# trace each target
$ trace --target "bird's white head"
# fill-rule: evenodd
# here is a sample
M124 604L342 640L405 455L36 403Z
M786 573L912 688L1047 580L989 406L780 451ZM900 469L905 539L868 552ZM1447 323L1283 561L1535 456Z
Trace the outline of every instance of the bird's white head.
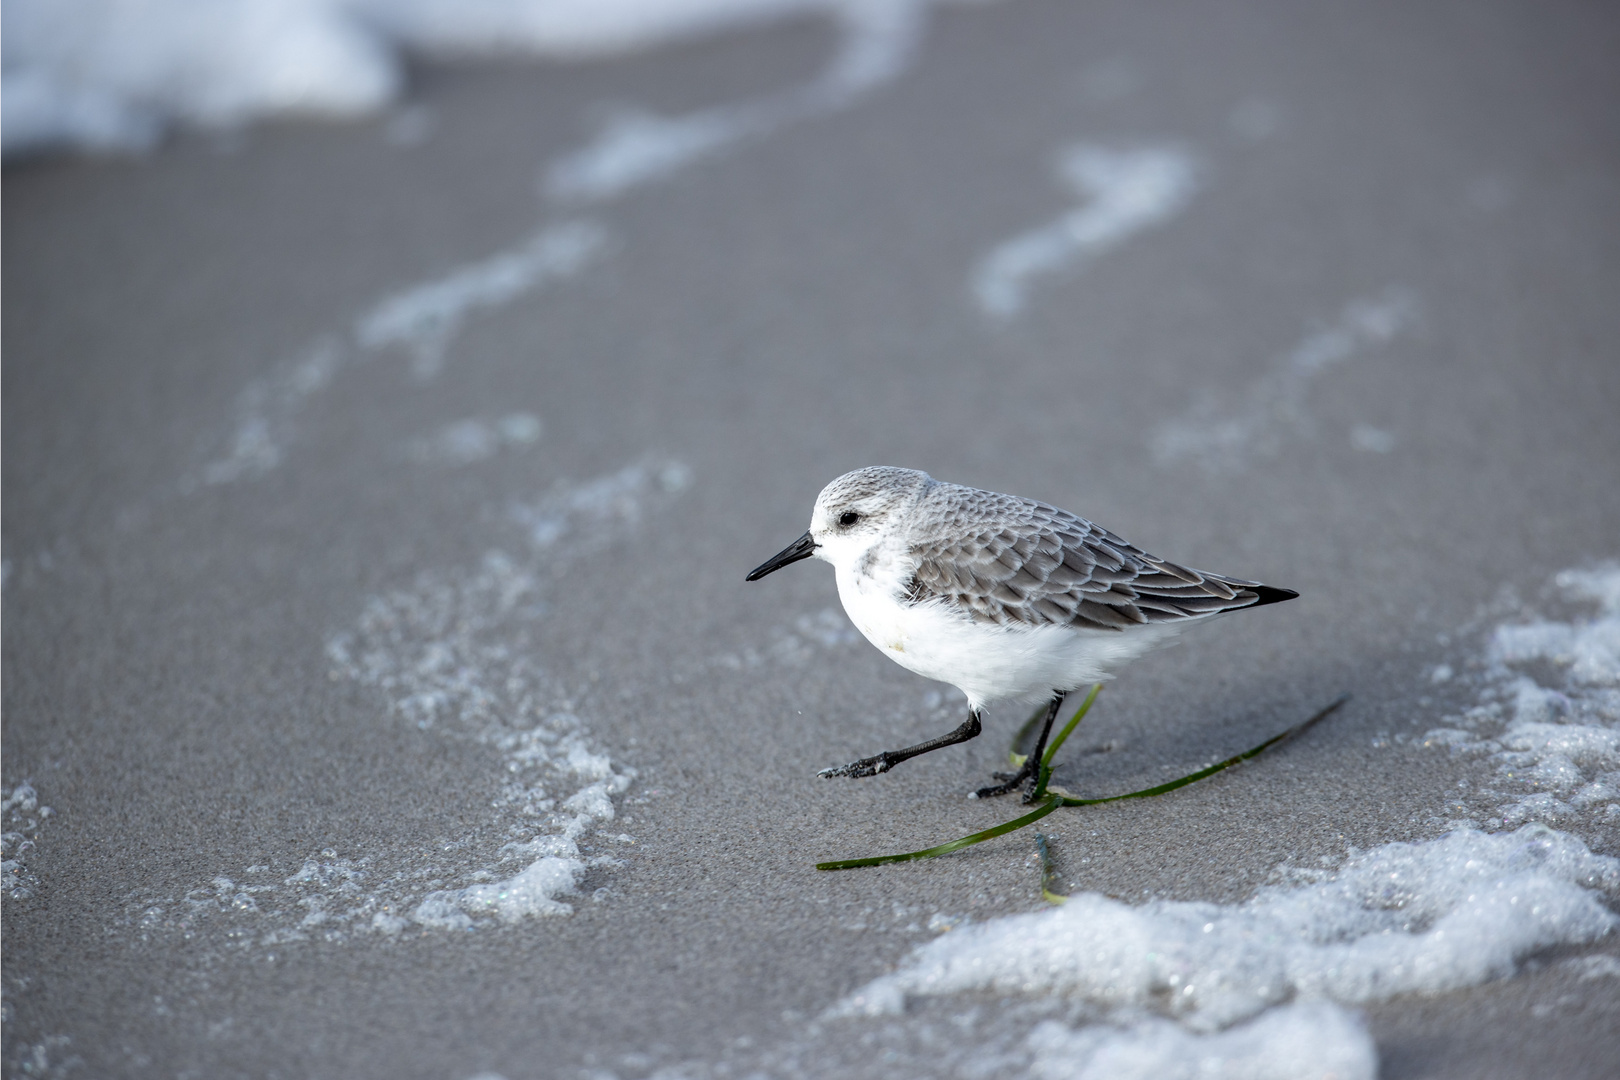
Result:
M813 511L810 529L798 540L747 575L746 581L755 581L784 566L811 557L822 559L845 571L854 566L876 548L884 537L895 535L894 521L912 507L936 481L921 471L895 467L877 466L850 471L827 485L819 495Z
M829 483L818 496L812 515L809 533L816 546L814 556L837 566L850 564L871 548L880 537L892 531L894 520L908 511L934 482L924 471L875 465L849 472Z

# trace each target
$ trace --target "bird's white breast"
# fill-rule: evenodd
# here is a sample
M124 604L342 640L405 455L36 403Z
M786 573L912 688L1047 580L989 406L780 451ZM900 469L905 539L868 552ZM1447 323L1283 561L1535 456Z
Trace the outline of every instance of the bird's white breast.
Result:
M864 554L857 564L836 566L836 579L840 598L846 612L856 627L873 645L893 656L906 667L913 667L903 659L914 636L915 620L912 607L900 602L904 580L914 568L897 555L874 548Z
M903 555L874 549L848 565L836 564L837 587L846 613L863 636L901 666L925 677L958 686L968 697L972 708L999 701L1042 699L1055 690L1069 690L1107 678L1116 668L1174 635L1180 624L1143 625L1120 631L1093 630L1068 626L1006 627L977 622L937 601L914 604L904 601L904 585L915 568Z

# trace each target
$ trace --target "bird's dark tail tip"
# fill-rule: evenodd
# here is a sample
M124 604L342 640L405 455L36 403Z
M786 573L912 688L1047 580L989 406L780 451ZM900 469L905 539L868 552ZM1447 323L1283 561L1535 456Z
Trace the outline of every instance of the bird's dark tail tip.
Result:
M1257 594L1258 598L1251 606L1261 606L1286 601L1298 597L1299 593L1293 590L1263 585L1257 585L1247 587Z

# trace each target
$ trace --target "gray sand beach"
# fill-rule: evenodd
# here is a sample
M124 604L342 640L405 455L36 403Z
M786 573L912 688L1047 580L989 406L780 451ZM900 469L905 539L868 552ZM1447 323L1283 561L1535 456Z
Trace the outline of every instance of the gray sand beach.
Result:
M623 107L679 118L812 85L841 45L821 19L790 20L591 63L418 64L402 105L368 121L263 123L231 136L181 133L147 156L25 159L4 173L4 785L52 813L12 800L4 922L5 1075L65 1077L875 1077L1064 1075L1021 1050L1036 1024L1124 1023L1091 998L997 986L913 999L900 1016L834 1016L829 1009L964 928L1047 908L1031 829L930 861L826 874L814 862L920 848L1016 817L1016 800L966 800L1003 761L1021 711L993 710L982 737L864 781L817 779L816 770L943 733L966 715L960 694L900 670L852 631L826 565L809 561L748 585L743 574L802 533L818 490L848 468L888 463L1069 508L1167 559L1299 590L1298 601L1231 615L1125 670L1068 745L1065 781L1098 794L1144 788L1239 752L1350 693L1339 713L1256 760L1161 798L1058 812L1041 824L1068 889L1125 902L1233 905L1390 842L1548 825L1602 856L1620 856L1619 795L1551 804L1489 754L1425 736L1514 691L1486 661L1497 626L1594 619L1594 602L1561 586L1620 557L1620 16L1596 4L1090 5L1018 0L934 10L895 77L765 121L637 183L568 189L558 168ZM1613 931L1522 947L1507 969L1451 989L1334 1000L1371 1037L1383 1078L1609 1077L1620 1054L1620 940ZM478 908L467 891L510 879L549 851L582 871L524 909ZM1556 656L1515 674L1582 699ZM1620 890L1586 884L1610 912Z

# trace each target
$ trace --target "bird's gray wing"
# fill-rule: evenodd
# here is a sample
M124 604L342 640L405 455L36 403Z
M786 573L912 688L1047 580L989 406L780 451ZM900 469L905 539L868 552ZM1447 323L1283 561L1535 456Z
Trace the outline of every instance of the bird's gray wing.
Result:
M983 623L1012 626L1064 625L1117 630L1140 624L1169 622L1257 604L1266 586L1203 572L1156 558L1097 525L1052 506L1011 496L952 486L955 490L933 500L910 538L910 551L917 565L906 595L911 602L940 601Z

